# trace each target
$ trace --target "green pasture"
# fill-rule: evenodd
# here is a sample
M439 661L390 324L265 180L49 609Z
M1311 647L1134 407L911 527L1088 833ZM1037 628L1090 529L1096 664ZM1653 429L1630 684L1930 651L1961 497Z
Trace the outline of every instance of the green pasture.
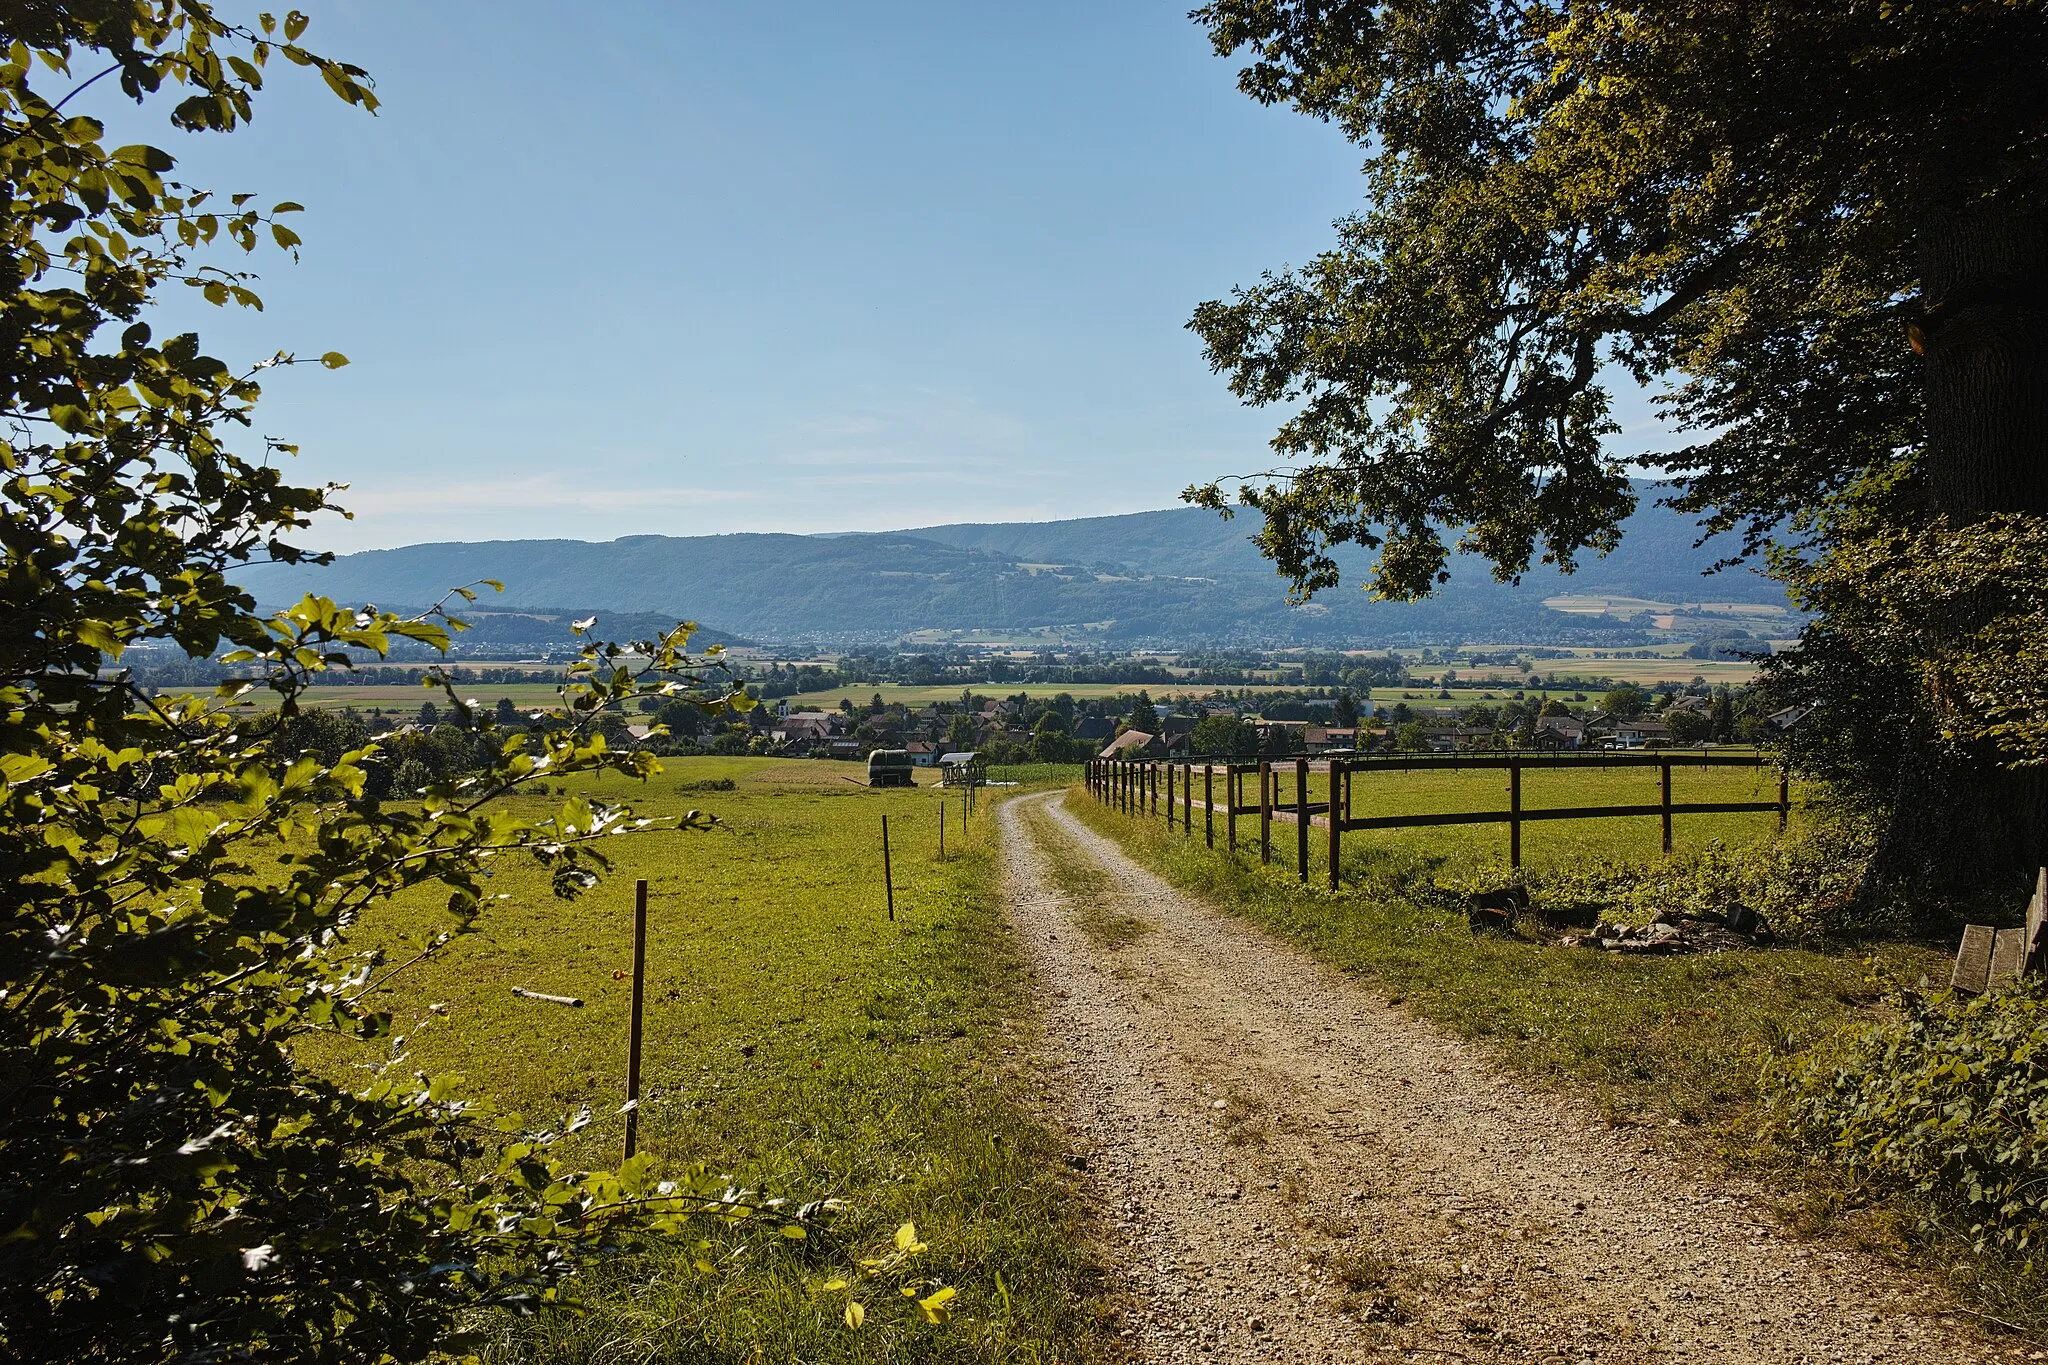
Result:
M651 885L641 1148L675 1169L696 1162L804 1200L848 1200L832 1234L802 1244L720 1245L716 1275L694 1268L703 1251L677 1243L587 1275L588 1314L543 1316L497 1332L493 1361L609 1361L629 1341L633 1360L1070 1360L1088 1328L1090 1273L1054 1139L1033 1114L1027 1053L1033 1034L1020 964L993 889L991 801L963 827L958 792L867 789L851 765L691 757L644 786L612 776L572 782L586 796L629 797L644 815L713 811L722 827L710 833L655 832L617 839L611 877L581 901L557 901L537 869L501 865L493 883L500 901L438 955L399 976L382 995L414 1066L462 1076L468 1091L545 1124L586 1105L596 1121L569 1140L573 1160L611 1166L621 1140L634 878ZM958 1289L950 1323L933 1326L898 1290L847 1273L909 1221L928 1248L913 1269L917 1279ZM351 939L402 962L453 921L424 891L369 915ZM897 919L886 919L881 834L888 817ZM579 1010L513 996L512 987L585 1000ZM355 1058L337 1043L314 1059L344 1076ZM558 791L517 800L535 812L561 802ZM864 1302L865 1324L846 1327L848 1301ZM940 806L946 805L947 858L938 853Z
M1498 811L1509 808L1509 777L1506 771L1486 769L1364 770L1350 775L1353 817ZM1655 815L1523 823L1522 854L1525 867L1578 866L1590 861L1642 861L1661 854L1661 819ZM1345 866L1387 858L1438 858L1464 865L1507 860L1510 834L1506 823L1344 832L1340 842ZM1522 776L1522 805L1528 811L1582 806L1655 804L1660 798L1660 775L1656 767L1592 767L1565 769L1526 769ZM1778 793L1775 768L1692 767L1675 761L1672 787L1673 803L1773 801ZM1674 852L1700 851L1712 843L1735 847L1777 837L1774 813L1674 815ZM1237 817L1237 842L1256 851L1259 829L1257 776L1241 778L1243 806ZM1275 860L1294 866L1295 824L1275 821L1271 838ZM1292 761L1276 761L1277 806L1292 808L1297 790ZM1228 843L1225 779L1220 767L1214 774L1216 843ZM1310 871L1327 878L1327 829L1310 830ZM1308 799L1311 804L1328 800L1328 773L1312 770L1308 777ZM1193 767L1195 801L1199 803L1204 790L1202 764ZM1192 838L1203 839L1205 824L1198 803ZM1802 790L1794 784L1793 821L1801 819ZM1164 824L1165 776L1159 778L1159 823ZM1176 806L1183 800L1176 775ZM1153 809L1148 788L1145 809Z

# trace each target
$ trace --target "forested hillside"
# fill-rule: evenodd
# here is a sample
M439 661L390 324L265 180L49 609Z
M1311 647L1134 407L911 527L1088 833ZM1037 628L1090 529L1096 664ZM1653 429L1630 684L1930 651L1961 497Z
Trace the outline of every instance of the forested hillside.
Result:
M1050 522L947 525L888 533L817 536L750 534L680 538L638 535L607 543L560 540L429 544L351 554L324 568L263 566L241 577L265 603L288 601L311 589L340 599L420 606L454 585L491 577L507 584L497 607L687 613L751 639L847 642L891 638L916 630L1008 630L1087 627L1106 640L1128 645L1622 641L1632 633L1624 624L1548 611L1542 599L1561 592L1605 593L1664 601L1782 601L1776 585L1742 569L1702 578L1717 553L1694 548L1691 522L1654 505L1655 488L1644 486L1644 507L1631 518L1621 549L1569 577L1541 568L1518 586L1494 583L1477 562L1460 558L1450 584L1434 598L1414 604L1375 603L1353 587L1336 589L1304 608L1288 605L1283 583L1247 539L1257 527L1256 512L1230 521L1193 508Z

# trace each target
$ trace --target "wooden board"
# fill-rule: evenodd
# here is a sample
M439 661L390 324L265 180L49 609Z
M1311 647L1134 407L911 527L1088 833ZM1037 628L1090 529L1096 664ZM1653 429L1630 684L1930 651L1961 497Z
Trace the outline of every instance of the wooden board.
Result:
M1970 925L1965 927L1952 975L1952 988L1973 993L1981 993L1986 986L1994 944L1995 932L1990 926Z
M2026 961L2024 970L2034 970L2040 967L2044 949L2048 949L2048 943L2044 943L2044 931L2048 931L2048 866L2038 869L2035 891L2028 907L2026 922Z
M1994 987L2016 981L2024 968L2026 956L2026 930L2018 928L2000 930L1996 932L1987 979L1987 986Z

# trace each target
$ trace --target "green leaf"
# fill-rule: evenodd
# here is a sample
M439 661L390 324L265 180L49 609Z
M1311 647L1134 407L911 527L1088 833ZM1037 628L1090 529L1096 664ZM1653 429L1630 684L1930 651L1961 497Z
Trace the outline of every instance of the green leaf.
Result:
M331 369L338 369L346 366L350 363L347 357L340 352L330 351L321 355L320 362L324 367Z

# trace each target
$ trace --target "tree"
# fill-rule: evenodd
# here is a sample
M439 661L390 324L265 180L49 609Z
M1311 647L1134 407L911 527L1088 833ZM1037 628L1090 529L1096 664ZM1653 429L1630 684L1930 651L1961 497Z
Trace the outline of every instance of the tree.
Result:
M1717 742L1730 742L1734 737L1735 722L1732 696L1729 688L1724 684L1715 689L1710 702L1709 715L1711 727L1711 738Z
M1235 715L1219 714L1204 717L1193 726L1189 736L1192 753L1206 755L1236 755L1253 753L1258 750L1257 734L1255 729Z
M946 749L950 752L966 752L974 750L978 741L978 728L974 718L966 713L954 714L949 723L945 740Z
M1132 707L1127 723L1128 728L1147 734L1157 734L1159 727L1159 720L1154 704L1149 696L1149 692L1141 692Z
M1248 53L1239 84L1250 96L1335 122L1366 151L1367 203L1320 258L1196 309L1191 326L1241 399L1294 409L1272 442L1284 469L1240 483L1238 500L1265 512L1259 543L1304 597L1338 582L1333 547L1353 541L1378 551L1370 586L1392 598L1424 595L1446 576L1449 530L1511 580L1538 559L1570 569L1585 552L1611 549L1633 501L1604 376L1671 385L1665 410L1698 441L1646 459L1678 478L1670 500L1751 552L1790 533L1824 564L1835 547L1852 547L1896 530L1945 555L1941 534L2005 513L2039 523L2048 506L2048 186L2048 111L2038 73L2048 67L2048 16L2035 0L1888 5L1576 0L1544 5L1216 0L1196 12L1219 54ZM1862 742L1851 708L1884 672L1895 833L1935 801L1955 815L1955 833L1900 859L1966 877L2048 860L2048 785L1996 774L2023 752L1952 740L1958 699L1943 693L1924 653L1899 666L1897 643L1826 622L1775 675L1845 715L1815 730ZM1883 754L1862 750L1833 760L1880 778ZM1823 568L1812 601L1839 602L1843 581ZM1956 618L1948 639L1972 639L1987 620ZM1226 490L1211 483L1188 496L1223 509ZM1918 632L1912 648L1954 653Z
M1338 694L1332 710L1332 721L1337 728L1349 728L1357 726L1359 715L1357 704L1352 695L1347 691Z
M1619 719L1632 719L1642 716L1649 706L1649 698L1641 689L1631 685L1624 685L1606 692L1599 701L1599 709L1603 714Z
M1712 718L1704 711L1689 709L1679 709L1668 712L1666 719L1673 741L1685 744L1696 744L1711 738L1714 728Z
M443 650L465 623L442 607L411 619L314 598L265 618L230 577L238 564L308 558L297 538L335 490L292 486L279 468L290 447L246 435L262 372L292 355L233 370L187 333L159 338L145 314L167 286L217 305L258 306L249 273L213 262L208 247L294 249L290 202L267 207L173 182L173 158L151 145L107 146L92 100L173 98L174 129L230 132L247 120L266 73L308 66L347 103L375 108L365 73L300 46L304 15L231 27L203 0L52 0L7 8L0 82L0 601L0 1243L0 1355L15 1360L413 1360L458 1347L449 1330L475 1307L547 1304L583 1249L616 1243L621 1216L650 1206L692 1216L750 1208L698 1175L658 1194L645 1167L580 1174L552 1155L553 1133L523 1131L394 1060L376 993L395 971L348 939L363 910L407 888L437 886L465 929L484 911L487 860L536 858L564 896L582 892L606 865L596 843L635 824L624 807L576 799L539 820L510 815L496 800L547 773L655 771L650 757L611 751L595 736L597 717L650 690L710 705L738 696L723 672L686 653L691 627L628 647L585 642L565 692L573 723L505 735L470 710L444 670L432 672L461 728L444 742L483 760L458 781L392 758L347 717L308 715L299 701L316 676L405 640ZM141 645L214 655L249 672L207 697L154 695L122 661ZM377 1043L347 1085L299 1063L297 1042L315 1032ZM394 778L426 790L389 803L377 793ZM263 689L275 707L235 706Z

